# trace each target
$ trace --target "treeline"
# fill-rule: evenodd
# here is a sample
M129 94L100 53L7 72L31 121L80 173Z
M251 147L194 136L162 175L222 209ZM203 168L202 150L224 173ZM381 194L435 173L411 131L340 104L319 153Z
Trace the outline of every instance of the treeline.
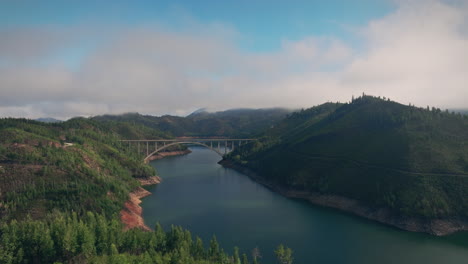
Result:
M251 137L262 132L266 129L276 124L292 111L291 110L278 108L273 108L269 109L234 109L212 113L203 111L196 112L186 117L173 116L167 115L159 117L134 113L130 113L119 115L106 115L93 117L92 120L103 121L113 121L135 125L139 125L161 131L170 135L175 136L210 137Z
M239 249L235 248L232 255L227 254L219 245L214 236L207 246L199 237L194 238L188 230L173 226L166 233L158 223L154 231L148 232L137 229L123 231L122 224L115 219L110 220L101 215L88 212L85 216L81 217L74 213L67 217L63 214L56 214L42 221L28 219L23 221L14 220L9 223L0 226L0 263L6 264L23 263L114 263L118 264L133 263L161 263L188 264L192 263L209 264L239 264L258 263L260 259L249 257L245 254L240 254ZM280 245L275 253L281 263L292 263L292 254L291 250Z

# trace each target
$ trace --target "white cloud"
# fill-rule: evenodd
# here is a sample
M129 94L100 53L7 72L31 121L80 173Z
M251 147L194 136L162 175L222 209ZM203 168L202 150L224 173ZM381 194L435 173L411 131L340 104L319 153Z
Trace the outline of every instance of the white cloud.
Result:
M34 60L50 54L57 51L57 49L62 49L69 41L70 35L59 32L49 27L45 28L23 28L19 30L13 30L12 28L0 29L0 34L1 38L0 43L0 58L4 60L12 60L16 62L20 62L25 61L30 62Z
M16 37L8 39L0 38L0 116L50 116L65 118L77 115L89 115L135 111L152 114L183 113L201 107L220 109L239 107L307 107L327 101L345 101L363 92L390 97L401 102L442 107L468 107L468 31L468 6L462 2L454 4L438 1L414 1L399 1L399 8L392 14L371 22L359 31L365 48L361 50L353 50L344 41L335 38L311 36L298 41L282 40L282 49L276 52L258 53L242 51L236 44L241 34L218 23L210 25L196 24L185 31L170 31L155 25L117 30L113 28L83 60L78 68L74 69L65 66L61 60L50 60L44 65L36 62L53 57L53 53L69 45L70 30L24 29L14 33ZM73 38L73 45L85 45L90 37L96 37L96 30L80 28ZM48 34L54 37L49 41L41 40Z
M361 57L357 57L345 71L343 83L355 88L355 89L388 96L403 102L410 102L422 105L428 104L447 107L468 107L468 102L463 98L468 98L468 35L461 30L467 27L468 9L451 6L435 1L427 1L423 4L419 1L411 1L401 4L397 12L377 21L372 22L364 31L369 48L368 52Z

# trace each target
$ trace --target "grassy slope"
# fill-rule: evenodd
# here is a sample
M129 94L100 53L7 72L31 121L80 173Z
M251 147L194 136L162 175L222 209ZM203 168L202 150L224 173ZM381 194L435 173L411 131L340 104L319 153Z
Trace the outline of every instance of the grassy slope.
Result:
M263 141L238 150L232 154L231 158L255 170L270 180L295 189L331 194L336 194L360 200L372 206L381 207L389 207L399 214L429 217L468 217L468 122L468 118L461 115L442 112L437 109L428 110L402 105L394 102L366 96L356 99L350 104L325 104L290 116L275 128L267 132ZM273 167L269 164L278 164Z

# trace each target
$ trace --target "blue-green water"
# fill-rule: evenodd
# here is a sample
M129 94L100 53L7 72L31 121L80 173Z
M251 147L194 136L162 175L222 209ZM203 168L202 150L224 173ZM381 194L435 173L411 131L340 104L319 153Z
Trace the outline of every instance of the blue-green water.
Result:
M204 148L193 147L190 155L171 157L151 162L163 179L161 184L147 188L154 194L142 200L143 216L147 225L151 227L158 221L167 229L172 223L191 230L192 234L202 237L206 246L214 233L217 237L219 242L230 253L235 245L248 254L257 246L263 256L261 263L274 263L273 251L277 244L283 243L294 250L295 263L303 264L316 263L351 263L355 264L380 263L426 263L468 263L468 233L443 238L422 234L402 231L330 209L321 208L301 201L286 198L271 191L253 181L246 176L233 170L224 168L216 163L221 159L216 153Z

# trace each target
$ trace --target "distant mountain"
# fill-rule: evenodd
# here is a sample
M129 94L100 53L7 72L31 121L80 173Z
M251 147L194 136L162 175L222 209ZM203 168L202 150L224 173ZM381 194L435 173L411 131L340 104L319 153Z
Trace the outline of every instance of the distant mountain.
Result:
M465 221L468 217L468 116L452 113L435 108L426 109L403 105L398 103L369 96L363 96L348 104L338 104L328 103L292 114L272 128L263 133L261 141L239 148L229 156L230 161L254 171L268 184L289 192L299 191L319 196L306 197L329 197L316 203L340 208L406 229L442 234L463 228L459 221ZM448 220L445 227L433 227L436 219ZM409 218L416 221L415 228L411 229ZM333 203L330 195L340 197ZM342 198L350 198L351 202L343 202ZM418 225L418 220L425 224Z
M208 137L212 136L225 137L249 137L263 132L264 130L273 126L286 117L292 110L277 108L269 109L235 109L211 113L207 112L203 109L198 110L186 117L171 116L167 115L159 117L134 113L130 113L119 115L106 115L93 117L92 119L98 121L116 121L142 125L151 128L176 136L187 136Z
M61 120L49 117L44 117L46 118L40 118L34 119L37 121L47 123L53 123L64 122Z

